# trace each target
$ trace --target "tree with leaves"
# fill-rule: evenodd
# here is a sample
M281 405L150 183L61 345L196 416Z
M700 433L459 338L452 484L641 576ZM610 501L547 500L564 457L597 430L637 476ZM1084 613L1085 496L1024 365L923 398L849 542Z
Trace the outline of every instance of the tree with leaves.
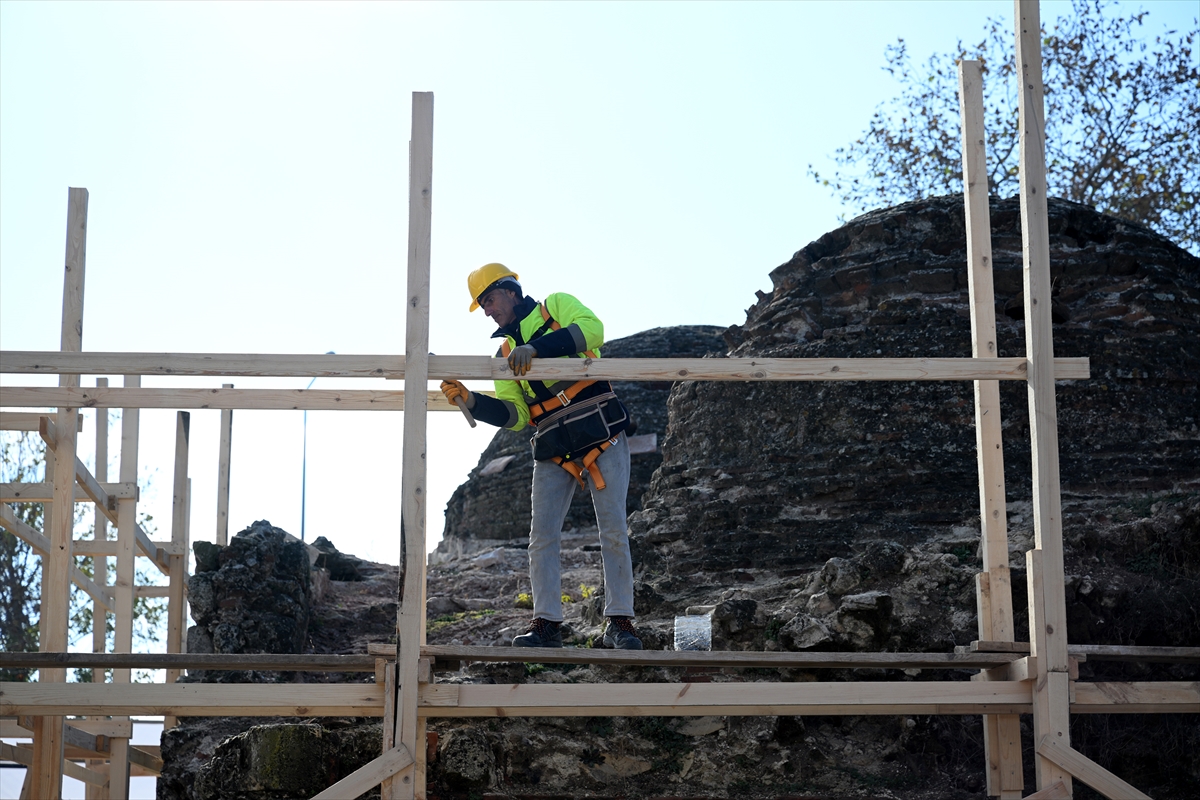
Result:
M1200 251L1200 73L1193 55L1197 26L1186 32L1169 31L1150 40L1140 37L1149 13L1142 11L1127 17L1110 15L1111 4L1101 0L1074 0L1072 13L1043 28L1042 46L1045 92L1047 177L1049 194L1093 206L1100 211L1148 226L1196 253ZM934 54L921 69L914 66L903 39L885 49L886 71L900 82L900 95L878 106L864 135L834 152L835 171L828 177L809 165L809 175L857 213L879 206L962 191L957 62L963 58L982 62L990 193L1003 197L1018 193L1019 125L1017 107L1018 88L1011 20L989 19L984 39L971 48L959 43L955 53Z
M0 652L32 652L38 649L41 586L40 561L28 544L6 530L0 530ZM0 432L0 482L39 482L45 480L45 446L36 433ZM134 607L134 646L145 646L163 639L166 617L166 604L163 598L136 597ZM92 631L92 600L80 589L72 584L69 611L69 627L73 645ZM100 583L113 585L116 568L108 558L98 561L90 556L74 556L75 564L84 574ZM15 503L10 506L16 516L35 530L43 530L44 506L40 503ZM76 538L89 538L95 528L85 521L84 505L75 507L74 527ZM137 565L135 580L139 586L161 583L159 572ZM32 670L0 668L0 681L23 681L29 679ZM114 632L112 615L106 613L102 622L109 646ZM93 680L92 669L75 670L75 680L87 682ZM139 522L153 534L152 518L142 513ZM97 564L105 566L106 575L96 576Z

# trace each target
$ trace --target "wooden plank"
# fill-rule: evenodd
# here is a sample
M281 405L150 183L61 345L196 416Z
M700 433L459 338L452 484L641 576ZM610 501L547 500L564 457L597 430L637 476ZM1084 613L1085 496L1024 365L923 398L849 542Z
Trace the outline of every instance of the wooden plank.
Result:
M429 376L429 301L431 242L433 116L433 93L415 91L412 96L412 129L410 142L409 197L404 387L407 397L418 400L405 410L403 425L401 521L401 597L397 620L397 679L400 690L397 702L395 742L413 753L425 743L417 741L418 728L417 719L420 647L425 642L425 584L427 488L427 384ZM412 773L406 773L390 782L391 797L384 800L412 800L416 793Z
M404 398L402 392L366 390L315 390L237 389L138 389L118 388L98 389L85 387L67 390L50 387L5 387L1 401L6 405L20 407L42 407L50 403L63 403L63 407L194 409L324 410L404 410ZM445 403L447 411L458 411L455 407Z
M0 484L0 502L10 503L17 502L33 502L44 503L53 501L53 483L44 482L34 483L9 482ZM96 485L108 498L134 497L137 493L136 484L131 484L96 481ZM74 486L74 503L94 503L93 499L79 486Z
M5 667L38 669L50 666L69 668L140 669L179 669L332 672L348 672L369 673L374 671L375 657L366 655L282 654L121 653L8 653L0 655Z
M981 545L983 568L977 587L980 639L1009 641L1014 638L1013 609L1009 568L999 381L974 381L977 465L980 493ZM968 279L972 333L972 355L977 358L998 356L995 320L995 304L982 85L982 67L979 61L963 60L959 62L959 80L966 239L968 255ZM985 750L987 762L987 791L992 797L1019 796L1024 785L1021 761L1019 717L986 715L983 720Z
M386 779L393 776L412 765L413 758L409 750L403 745L398 745L316 795L311 800L342 800L359 797L379 785Z
M1031 713L1030 682L900 681L883 683L856 682L673 684L623 684L619 693L607 684L544 685L480 685L428 684L420 689L419 708L422 716L567 716L622 715L929 714ZM0 685L0 715L75 713L81 714L301 716L383 716L385 687L380 684L70 684L4 683ZM1073 713L1200 713L1200 686L1194 682L1077 683ZM458 690L470 690L464 698Z
M244 354L89 352L81 358L66 357L57 351L2 351L0 355L0 372L19 374L104 374L182 376L340 377L403 377L404 361L402 356L369 354Z
M387 752L393 749L395 745L397 698L397 682L396 663L392 661L381 661L383 673L382 679L376 679L385 688L384 709L382 723L382 752ZM398 790L394 785L394 776L381 780L381 798L390 798Z
M1027 796L1024 800L1069 800L1073 796L1062 781L1058 781L1043 789Z
M97 410L95 420L95 480L102 487L107 480L108 472L109 411ZM115 604L115 597L110 595L107 604L93 599L91 626L92 630L92 649L94 653L104 653L107 648L107 615ZM93 509L93 539L108 544L108 519L104 510L98 506ZM93 560L93 574L106 584L108 579L108 559L106 555L94 555ZM97 387L108 387L108 379L101 377L96 380ZM102 673L93 677L95 682L104 682L105 677ZM103 762L89 762L88 767L100 766ZM98 800L102 793L93 789L92 794ZM79 553L78 548L73 542L73 551Z
M540 380L586 379L663 381L686 380L748 381L781 380L1026 380L1026 359L1012 358L879 358L857 359L844 358L606 359L545 359L536 362L525 378ZM99 352L68 355L52 351L0 351L0 373L27 374L104 374L323 377L383 377L397 380L405 378L406 360L404 356L371 355L367 356L341 355L299 356L271 354L167 354ZM428 372L435 377L456 376L464 380L513 380L506 360L481 356L445 356L429 356ZM1091 376L1088 358L1062 358L1054 360L1057 380L1086 380ZM8 406L7 387L0 387L0 405ZM320 368L315 360L330 364L344 364L343 368Z
M116 722L105 718L91 719L69 718L66 722L72 727L89 735L108 738L119 737L132 737L132 723L127 720L123 722ZM0 719L0 738L28 738L33 725L33 717Z
M1175 682L1157 681L1153 682L1078 682L1074 683L1075 695L1071 704L1071 713L1179 713L1200 714L1200 682L1192 681Z
M1029 367L1027 390L1029 403L1033 469L1033 510L1036 548L1044 552L1044 617L1047 652L1035 653L1045 658L1045 668L1052 673L1068 671L1058 436L1054 379L1054 362L1051 308L1051 286L1044 144L1044 111L1042 77L1040 12L1037 0L1015 0L1017 18L1016 55L1021 77L1019 97L1020 133L1020 180L1026 344Z
M96 409L95 480L108 497L113 496L102 488L107 481L108 472L109 411L105 409ZM107 528L109 519L101 508L95 509L93 537L98 540L107 540ZM108 388L108 378L97 378L96 382L97 388ZM135 483L132 488L136 492L137 488Z
M383 709L383 687L373 683L353 684L178 684L0 683L0 715L68 713L92 715L259 716L381 716Z
M63 759L61 766L63 774L90 785L103 786L107 781L107 777L101 773L96 772L80 766L71 761ZM25 766L32 768L34 759L32 749L28 748L15 746L5 743L0 743L0 759L16 762Z
M1022 713L1029 711L1029 684L1002 682L931 681L925 682L857 683L831 682L783 683L739 683L623 684L617 692L609 685L595 684L429 685L422 693L422 712L429 717L526 716L767 715L849 715Z
M964 60L959 62L959 86L961 117L964 196L973 356L977 358L997 357L998 353L995 319L995 306L985 141L981 62ZM1008 568L1005 491L998 381L975 381L975 413L983 562L984 573ZM991 634L983 638L1005 641L1013 639L1013 618L1011 592L1004 592L1008 585L992 585Z
M1200 647L1136 646L1114 645L1072 645L1068 644L1068 653L1070 657L1097 660L1112 660L1116 661L1200 663ZM961 648L963 652L1030 653L1029 642L1011 642L973 641L969 647Z
M1069 656L1083 656L1090 660L1130 661L1136 662L1183 663L1200 664L1200 647L1121 646L1117 645L1068 645Z
M1111 800L1151 800L1149 796L1139 791L1133 786L1069 746L1061 744L1045 736L1039 742L1037 751L1039 755L1047 758Z
M77 555L94 555L115 556L119 547L116 540L97 541L92 539L76 539L73 544L73 552ZM147 540L150 546L159 553L160 559L165 560L165 556L176 555L175 548L170 541ZM137 557L147 557L144 552L136 552Z
M144 770L154 775L161 775L163 768L163 760L159 756L140 746L130 745L128 754L129 762L140 767Z
M13 431L38 431L41 417L47 415L36 412L16 412L0 411L0 430ZM83 425L82 417L78 417L77 422L77 431L82 431Z
M187 559L184 554L188 545L187 537L189 439L190 435L190 413L179 410L176 415L176 435L173 480L171 540L180 553L170 556L168 595L168 625L166 647L168 653L181 654L186 622L186 601L184 595L185 588ZM181 669L173 668L166 671L165 679L167 683L174 683L182 673ZM173 724L164 726L170 728Z
M527 648L426 645L421 648L421 656L439 662L484 662L597 664L660 667L700 667L836 669L859 668L984 669L1009 663L1019 658L1018 654L889 653L866 653L726 651L627 651L587 648L567 648L531 651ZM372 644L368 648L370 655L383 656L394 655L394 646Z
M42 560L39 629L39 649L45 651L66 650L68 635L74 513L74 474L78 420L78 410L59 407L56 419L61 427L53 470L46 471L55 485L53 503L45 508L45 534L50 546ZM82 351L83 310L85 281L88 193L85 188L69 188L61 323L60 351L77 352ZM34 760L31 770L34 776L30 789L33 797L53 797L61 793L63 743L61 717L47 717L37 723L34 738ZM40 672L40 680L46 682L65 682L65 672L58 668ZM79 375L59 375L59 386L68 391L80 385Z
M144 533L137 521L137 498L118 500L117 542L115 589L116 599L114 614L114 653L131 653L135 592L135 553L139 544L154 557L158 551L143 542ZM138 456L140 433L140 410L126 408L121 411L121 443L119 477L120 481L137 483L138 475ZM128 797L129 777L129 740L125 738L113 739L110 757L110 797L121 800ZM129 668L113 668L111 687L130 688L131 672ZM139 388L141 377L127 374L124 378L124 387Z
M215 541L221 547L228 546L228 522L230 487L232 425L233 409L223 409L221 415L218 463L217 506L217 525ZM223 384L222 389L234 389L233 384Z

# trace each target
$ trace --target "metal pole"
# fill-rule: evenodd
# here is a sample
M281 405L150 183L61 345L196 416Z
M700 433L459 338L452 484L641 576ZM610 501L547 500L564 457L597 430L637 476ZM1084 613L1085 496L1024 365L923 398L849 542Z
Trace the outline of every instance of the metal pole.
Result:
M303 419L302 471L302 499L301 522L301 541L305 543L306 515L306 498L307 430L307 409L305 409ZM310 389L318 378L314 376L306 387L306 390ZM326 351L327 355L337 354L333 351Z

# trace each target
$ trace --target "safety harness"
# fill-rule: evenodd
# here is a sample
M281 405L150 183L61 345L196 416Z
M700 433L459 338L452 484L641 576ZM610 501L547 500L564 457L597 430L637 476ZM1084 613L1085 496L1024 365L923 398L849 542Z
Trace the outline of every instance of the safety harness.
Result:
M586 475L590 475L596 490L606 489L606 483L596 461L602 453L617 442L619 434L595 445L580 458L572 458L570 453L552 456L546 459L554 462L576 478L581 488L586 489ZM550 398L529 406L531 427L537 428L540 423L552 423L565 415L564 409L584 390L596 384L597 380L583 380L573 383ZM545 334L546 330L557 331L561 329L560 323L552 318L544 304L539 303L538 308L545 323L529 338L530 342ZM616 395L610 391L588 400L586 405L592 405L616 399ZM506 359L513 348L506 337L501 346L501 355ZM598 358L591 349L583 353L587 358ZM570 425L569 419L559 424Z

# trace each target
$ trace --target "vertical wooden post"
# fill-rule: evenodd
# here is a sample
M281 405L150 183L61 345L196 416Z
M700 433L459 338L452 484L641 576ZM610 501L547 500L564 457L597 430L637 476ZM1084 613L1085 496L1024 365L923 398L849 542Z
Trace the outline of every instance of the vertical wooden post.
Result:
M405 350L406 354L404 386L406 401L404 413L402 472L402 593L397 622L398 643L397 676L399 687L396 740L407 748L415 760L423 757L425 743L417 715L420 644L424 641L425 530L427 505L426 482L427 396L428 378L432 168L433 93L415 92L412 97L412 131L410 145L408 267L406 302L407 310ZM414 767L404 769L384 787L394 799L410 800L417 796Z
M118 538L114 592L114 653L132 653L132 631L134 612L135 563L135 533L137 525L137 500L132 498L118 500ZM138 448L140 429L140 410L126 407L121 413L121 450L119 474L120 481L136 483L138 479ZM128 739L114 737L111 741L109 782L111 800L125 800L128 796ZM127 669L113 669L113 683L131 683L131 671ZM124 387L135 388L141 385L140 376L128 375L124 379Z
M977 587L980 640L1012 641L1014 633L1010 570L1009 571L999 381L974 381L978 476L979 482L983 572ZM973 357L998 358L995 313L981 63L965 59L959 63L959 84L966 232ZM988 795L1018 799L1023 788L1019 715L984 715L985 748L988 761Z
M50 549L42 560L42 570L39 633L40 651L65 653L68 648L68 621L70 601L74 510L75 462L77 439L78 409L59 408L56 419L58 433L53 478L53 501L45 520ZM85 276L88 191L82 188L69 188L61 330L61 351L81 352ZM63 744L63 717L35 718L32 796L52 798L61 796ZM65 669L39 670L40 682L65 682ZM79 375L61 375L59 381L61 387L79 387Z
M95 479L102 484L108 480L108 433L109 409L96 409ZM107 611L99 602L92 601L92 644L94 653L105 653L107 644ZM93 555L94 580L102 586L108 583L107 571L108 557L101 555ZM97 505L94 510L94 539L107 540L107 517ZM85 784L85 800L107 800L106 787ZM97 772L106 772L106 761L102 759L89 759L86 763L87 768ZM96 667L93 671L93 682L105 683L105 670ZM98 388L108 387L108 379L101 377L95 381Z
M1034 724L1035 746L1045 737L1063 747L1069 746L1069 687L1060 486L1052 333L1051 297L1044 140L1044 105L1042 75L1040 15L1038 0L1014 0L1016 23L1016 66L1019 79L1020 159L1020 188L1023 253L1025 329L1028 363L1027 385L1032 448L1033 508L1036 548L1041 554L1041 591L1037 591L1032 578L1030 598L1031 654L1037 657L1037 677L1034 683ZM1049 759L1036 755L1037 789L1043 789L1061 779L1069 793L1072 785L1071 775Z
M216 543L223 547L228 545L228 521L231 455L232 419L233 409L226 409L221 411L221 425L219 447L219 458L217 496L217 518ZM233 388L234 384L223 384L223 388Z
M169 556L168 618L167 653L181 653L186 616L185 599L185 589L187 558L188 469L190 429L190 413L178 410L177 418L174 467L171 539L173 548L176 552ZM180 669L167 669L165 678L168 684L176 682L182 673ZM173 715L164 718L164 729L173 728L178 722Z

